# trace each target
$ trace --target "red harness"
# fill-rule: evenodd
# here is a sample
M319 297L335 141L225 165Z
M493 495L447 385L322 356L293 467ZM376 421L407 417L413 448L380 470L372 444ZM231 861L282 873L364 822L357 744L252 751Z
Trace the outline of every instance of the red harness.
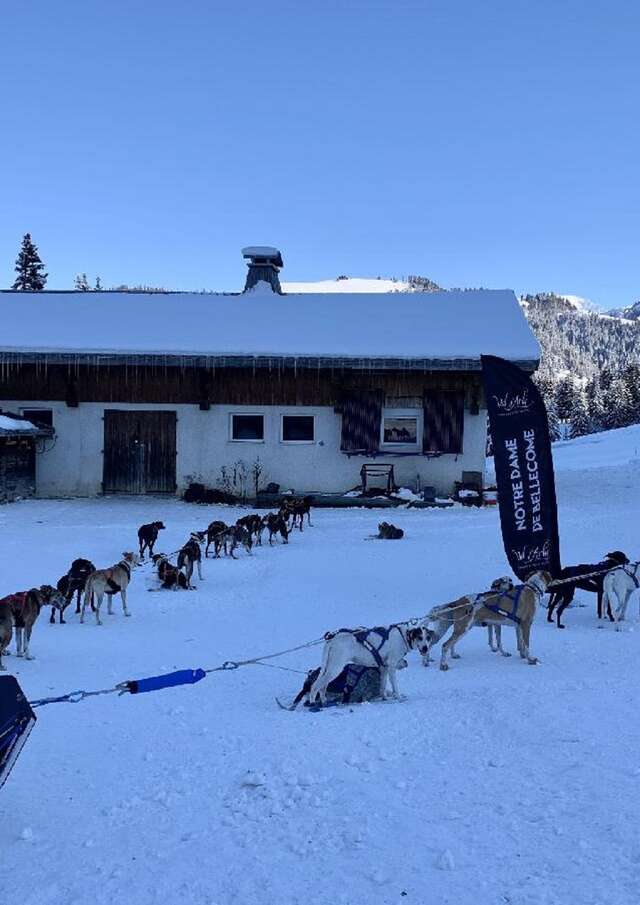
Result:
M0 605L6 604L13 609L22 609L27 601L29 591L24 591L22 592L17 592L0 599Z

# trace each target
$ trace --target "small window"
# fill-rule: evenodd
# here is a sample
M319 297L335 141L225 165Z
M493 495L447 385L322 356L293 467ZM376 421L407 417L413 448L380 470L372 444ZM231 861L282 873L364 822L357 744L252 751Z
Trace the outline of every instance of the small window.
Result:
M40 427L53 427L53 409L36 408L21 408L21 415L32 423Z
M418 421L416 417L383 417L383 443L388 444L414 446L417 444L418 429Z
M231 438L235 441L264 441L264 415L239 415L235 414L231 416Z
M283 415L282 420L282 438L283 442L314 442L314 416L298 415Z

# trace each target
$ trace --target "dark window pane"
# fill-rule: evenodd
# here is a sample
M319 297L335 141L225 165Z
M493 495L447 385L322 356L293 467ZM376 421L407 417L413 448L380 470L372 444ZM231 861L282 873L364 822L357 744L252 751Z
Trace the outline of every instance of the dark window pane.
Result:
M283 416L283 441L314 441L314 416Z
M262 415L232 415L232 438L235 440L263 440L264 436L264 420Z
M50 409L23 409L22 413L25 418L34 424L40 426L53 427L53 411Z

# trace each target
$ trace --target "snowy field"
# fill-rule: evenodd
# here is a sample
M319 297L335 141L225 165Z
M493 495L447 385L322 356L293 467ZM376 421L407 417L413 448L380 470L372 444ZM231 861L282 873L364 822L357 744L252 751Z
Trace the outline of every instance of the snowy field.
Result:
M532 631L532 651L542 662L534 667L489 653L484 630L467 635L449 673L421 666L416 653L398 679L406 700L291 714L276 709L273 696L292 697L303 676L259 665L213 675L196 685L133 697L111 696L45 708L1 796L2 905L153 905L366 905L504 905L625 905L640 902L640 722L638 718L640 638L635 602L624 633L597 627L594 597L579 594L562 633L539 617ZM258 549L255 555L204 563L205 579L194 593L146 593L155 583L147 565L135 572L129 597L132 619L123 618L119 605L101 628L68 615L69 624L51 626L44 612L33 633L33 662L5 659L31 698L83 688L106 688L122 680L268 653L318 637L326 630L356 624L376 625L417 615L462 593L483 590L495 576L507 573L496 510L396 511L391 518L407 532L402 542L365 542L380 514L361 510L315 512L314 527L293 537L290 546ZM214 517L239 516L241 511L189 506L168 499L33 501L0 508L0 594L56 580L78 555L106 567L135 545L138 524L162 518L167 526L157 549L171 550ZM560 445L556 453L563 562L596 560L613 548L640 555L640 427ZM303 671L319 663L320 647L275 662ZM513 632L507 630L507 648L515 650Z

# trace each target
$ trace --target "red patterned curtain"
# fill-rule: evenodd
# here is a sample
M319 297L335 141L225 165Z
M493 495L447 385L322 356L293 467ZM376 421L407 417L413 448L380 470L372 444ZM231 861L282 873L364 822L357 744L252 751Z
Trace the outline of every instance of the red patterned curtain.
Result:
M352 454L370 454L378 451L380 442L380 435L383 399L383 392L379 390L353 390L342 400L342 418L341 451Z
M423 453L458 454L463 452L464 404L464 393L451 391L425 391L423 407L424 412L423 431Z

